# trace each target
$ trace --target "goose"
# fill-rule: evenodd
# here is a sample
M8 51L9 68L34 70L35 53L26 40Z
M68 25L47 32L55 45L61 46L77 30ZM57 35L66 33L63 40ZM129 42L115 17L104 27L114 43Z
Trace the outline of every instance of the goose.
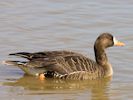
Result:
M33 75L37 76L41 79L50 78L64 79L81 80L91 80L109 77L113 75L113 70L111 65L108 60L105 50L106 48L114 46L122 46L126 45L124 43L117 40L112 34L108 33L103 33L99 35L94 44L95 61L79 53L75 52L62 50L58 51L47 51L30 53L28 52L24 52L12 53L8 55L12 55L22 57L27 59L27 61L17 61L7 60L2 62L7 65L17 66L22 69L25 73L29 75Z

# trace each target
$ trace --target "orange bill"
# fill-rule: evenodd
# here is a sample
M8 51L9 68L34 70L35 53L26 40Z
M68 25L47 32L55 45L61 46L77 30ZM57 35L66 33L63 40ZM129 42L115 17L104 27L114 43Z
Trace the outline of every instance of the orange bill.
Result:
M124 46L126 45L122 42L118 41L115 43L115 46Z

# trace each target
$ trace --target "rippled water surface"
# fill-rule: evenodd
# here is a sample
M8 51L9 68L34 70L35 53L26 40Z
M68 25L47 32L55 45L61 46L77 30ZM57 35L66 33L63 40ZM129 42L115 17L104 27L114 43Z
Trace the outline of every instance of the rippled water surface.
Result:
M93 45L96 38L99 34L105 32L109 32L116 36L116 38L126 43L126 47L116 47L108 49L107 51L109 59L113 67L114 75L112 79L107 79L91 81L74 81L52 80L49 79L41 82L38 78L24 75L24 74L19 68L15 67L11 67L4 65L0 64L0 96L1 100L60 100L132 100L133 98L133 61L133 1L131 0L68 0L0 0L0 61L7 59L13 59L7 55L13 52L24 51L33 52L37 51L52 50L72 50L83 54L88 56L93 59L94 59Z

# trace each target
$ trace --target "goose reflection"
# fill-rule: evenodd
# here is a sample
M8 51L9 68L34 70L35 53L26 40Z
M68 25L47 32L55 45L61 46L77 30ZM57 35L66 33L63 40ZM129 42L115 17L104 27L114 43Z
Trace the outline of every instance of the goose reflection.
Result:
M81 81L77 80L76 81L72 80L67 80L47 79L43 81L39 80L37 77L27 76L29 75L25 75L19 79L15 80L11 80L11 79L4 83L4 85L8 86L17 87L17 86L19 87L23 87L25 91L28 90L32 91L29 93L31 94L35 94L39 95L46 94L61 94L61 93L65 94L69 94L81 92L81 90L86 91L87 91L87 93L91 95L91 100L109 100L108 93L110 83L111 79L111 76L110 78L95 80L87 81L89 80L79 80Z

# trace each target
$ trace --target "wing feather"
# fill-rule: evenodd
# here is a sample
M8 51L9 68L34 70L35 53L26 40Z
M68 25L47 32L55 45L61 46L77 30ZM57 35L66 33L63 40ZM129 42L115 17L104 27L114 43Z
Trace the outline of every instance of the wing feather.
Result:
M14 55L23 57L28 59L30 60L25 63L25 65L28 69L29 68L41 69L41 72L50 72L48 71L54 72L57 74L54 76L53 77L67 78L72 79L95 79L95 78L100 76L104 74L104 72L101 67L98 66L96 62L80 54L72 52L66 51L53 51L51 52L45 52L29 53L23 52L11 54L9 55Z

